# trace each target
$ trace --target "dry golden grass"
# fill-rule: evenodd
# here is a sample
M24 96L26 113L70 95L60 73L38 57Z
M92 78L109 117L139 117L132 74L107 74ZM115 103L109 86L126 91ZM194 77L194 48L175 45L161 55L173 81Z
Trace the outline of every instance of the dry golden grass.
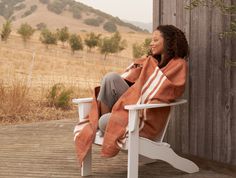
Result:
M77 117L77 116L73 109L76 106L70 105L70 108L65 110L60 108L50 107L47 98L50 88L46 87L37 90L35 87L29 87L26 82L26 80L15 79L6 85L3 84L3 81L0 82L0 124L22 123L35 121L48 120L62 119L69 118L73 118ZM73 86L70 87L68 86L66 87L73 90L72 98L80 96L80 97L84 97L92 94L92 90Z
M93 50L90 54L85 51L87 50L76 52L73 56L67 44L64 48L60 43L56 46L51 46L47 50L44 45L39 42L37 32L32 39L24 48L21 38L17 35L12 35L7 43L0 43L0 123L6 123L27 122L54 119L70 118L77 117L76 110L64 110L56 109L52 107L48 107L46 97L51 87L57 83L61 83L68 88L72 88L73 92L72 97L91 97L93 87L99 85L101 79L107 72L114 71L120 73L132 62L132 44L135 42L141 42L149 36L142 34L122 34L123 38L128 41L128 49L117 55L110 55L107 60L104 61L104 56L100 54L97 50Z
M14 81L13 83L8 86L4 86L2 81L0 84L0 102L1 100L0 107L0 114L8 116L10 113L14 118L14 116L21 115L27 112L27 104L29 103L29 99L27 95L29 89L25 84L24 86L24 82L18 81Z

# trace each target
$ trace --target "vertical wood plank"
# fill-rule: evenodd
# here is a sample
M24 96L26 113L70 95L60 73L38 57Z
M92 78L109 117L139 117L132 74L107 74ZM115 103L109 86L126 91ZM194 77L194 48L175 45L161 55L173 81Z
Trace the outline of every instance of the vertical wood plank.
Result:
M221 139L222 141L220 159L221 162L230 163L231 155L231 119L230 121L231 113L231 101L230 103L231 97L231 92L230 94L231 84L230 85L231 75L230 77L231 66L229 65L224 65L224 71L223 69L222 75L224 79L221 84L223 93L222 94L222 115L223 113L222 122L222 129L221 127L222 133ZM223 51L222 57L224 64L228 64L226 62L231 60L231 38L227 37L222 40L222 53ZM227 30L230 26L231 19L230 16L222 16L223 21L222 26L223 30ZM227 0L224 2L228 5L231 5L231 0Z
M222 17L218 10L219 9L214 8L212 11L213 14L212 19L212 49L213 66L214 64L213 70L213 74L214 78L213 79L213 84L214 84L212 92L214 92L214 98L213 107L212 109L214 121L213 122L213 144L212 142L213 148L213 160L220 161L220 156L221 152L220 152L222 144L222 138L221 140L222 130L222 117L224 117L222 113L222 109L225 107L222 104L222 94L222 90L221 83L222 85L224 79L222 75L222 73L224 69L224 64L222 58L222 46L221 42L218 37L219 33L223 31L222 26Z
M231 156L230 163L234 165L236 165L236 108L235 110L236 106L236 68L235 66L231 66L231 75L230 73L231 81L231 93L230 91L231 97L231 115L230 119L231 123L231 130L230 134L231 138L231 147L230 145ZM230 58L232 62L236 63L236 37L233 37L231 41L231 58ZM232 5L235 5L236 7L236 2L235 0L231 0ZM232 20L236 21L236 17L235 16L230 20L234 21Z
M207 44L208 48L208 52L206 55L207 58L206 63L207 68L206 69L206 89L205 87L206 93L206 109L204 114L205 122L205 140L204 144L206 144L205 149L205 154L204 158L211 159L213 158L212 148L213 138L213 123L214 121L213 116L214 110L213 106L214 100L214 87L215 87L213 82L214 78L214 59L212 56L212 49L213 51L215 50L213 45L212 44L212 28L214 28L212 24L212 16L214 15L212 12L212 8L208 8L208 13L209 11L208 18L209 26L211 26L207 29L209 30L208 37L208 42Z
M161 0L153 0L153 31L155 30L157 26L159 26L161 22L160 21L161 12L160 11L160 4Z
M162 3L162 9L163 7L162 14L162 24L166 24L164 25L169 24L176 25L176 0L163 0Z
M180 123L179 130L176 132L181 132L180 138L180 142L181 146L180 151L187 154L188 152L189 154L189 104L188 102L187 104L183 106L178 109L179 113L179 117L176 118L180 121ZM189 43L190 35L189 31L190 27L190 11L185 9L184 7L191 2L189 1L191 0L185 0L181 1L178 1L176 11L176 26L182 30L184 32L186 37ZM189 75L188 75L186 84L184 96L183 97L187 99L189 103L189 100Z
M190 115L189 113L190 119L189 125L190 130L189 137L190 141L189 144L189 150L190 154L197 155L197 131L198 107L198 95L195 94L198 93L198 87L196 81L198 80L198 76L199 74L197 68L199 67L198 63L199 59L199 52L198 50L200 46L199 41L200 37L198 32L197 34L199 22L198 18L199 14L199 9L192 9L191 12L190 32L191 36L190 41L190 51L189 68L190 66L189 75L189 93L190 97L189 104L189 109Z
M162 16L162 24L169 24L176 25L176 0L164 0L161 2L162 6L161 5L162 10L161 14ZM174 113L171 118L170 121L168 128L167 134L166 137L172 148L176 150L179 150L177 146L180 141L177 139L179 138L178 136L180 133L175 129L177 129L176 127L178 124L178 120L176 117L176 108L174 108Z
M181 127L182 123L183 116L184 112L183 114L184 109L182 109L186 106L178 107L176 107L175 112L175 122L173 123L173 127L175 127L175 151L179 151L179 152L183 151L181 149L182 142L181 137L183 135ZM178 4L176 1L175 14L174 13L175 20L175 26L176 26L181 29L182 29L182 24L178 24L179 20L178 22L179 17L183 18L183 11L178 9L183 6L183 1L179 1Z
M198 100L197 104L193 107L198 109L194 112L197 112L197 118L195 118L197 121L197 153L200 157L204 157L205 155L205 148L207 145L207 143L205 143L205 133L207 128L206 123L205 113L207 112L206 107L206 98L207 94L206 85L208 83L207 78L209 77L205 74L208 69L207 63L208 57L207 59L207 54L209 51L209 42L208 44L210 33L210 29L211 21L209 21L209 11L207 7L203 7L198 9L200 10L198 11L199 15L199 22L198 26L195 30L195 34L196 33L200 34L198 36L200 37L199 42L198 52L200 55L198 59L198 64L197 68L198 72L197 80L195 81L197 85L197 93L194 93L194 95L197 95L197 100Z

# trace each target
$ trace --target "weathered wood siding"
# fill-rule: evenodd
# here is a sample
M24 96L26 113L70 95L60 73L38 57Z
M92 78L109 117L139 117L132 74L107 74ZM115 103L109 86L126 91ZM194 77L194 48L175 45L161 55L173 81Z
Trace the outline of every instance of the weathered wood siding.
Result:
M190 47L189 68L189 74L188 83L184 97L188 99L188 105L176 109L175 116L171 121L166 138L173 148L178 151L221 162L236 165L236 69L235 65L236 59L236 42L235 38L229 38L219 39L219 33L228 30L232 19L228 16L222 15L218 8L199 7L192 10L186 10L184 7L189 4L190 0L153 0L153 30L160 24L171 24L175 25L184 31L189 42ZM227 4L236 4L236 0L226 0Z
M232 149L232 153L231 158L232 156L232 162L235 163L236 163L236 38L235 38L230 42L232 42L231 53L231 60L232 62L230 74L231 78L230 84L231 90L230 107L231 111L230 118L231 124L230 122L231 128L230 132L233 133L235 133L231 135L231 145L230 149ZM232 4L236 6L236 0L232 1ZM236 20L236 19L235 15L233 20Z

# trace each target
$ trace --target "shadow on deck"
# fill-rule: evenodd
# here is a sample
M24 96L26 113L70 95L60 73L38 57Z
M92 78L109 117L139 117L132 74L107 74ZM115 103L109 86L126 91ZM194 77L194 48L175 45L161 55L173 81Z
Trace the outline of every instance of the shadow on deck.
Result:
M52 121L17 125L4 126L0 126L0 177L6 178L11 177L17 178L20 177L28 177L32 178L37 177L50 178L48 177L59 178L65 178L80 177L80 170L77 163L75 154L72 131L75 124L75 120L60 120L56 121ZM139 178L153 178L158 177L162 178L166 177L179 178L212 178L210 177L219 178L223 178L236 177L235 167L226 168L228 167L213 163L195 159L195 163L197 163L200 168L200 172L192 174L187 174L177 170L166 163L160 161L148 165L140 166L139 169ZM127 170L126 168L127 162L126 153L121 152L119 155L113 158L104 158L100 157L100 150L98 146L94 145L93 148L93 168L92 166L93 176L88 177L105 178L109 178L113 177L118 178L125 178L127 174Z

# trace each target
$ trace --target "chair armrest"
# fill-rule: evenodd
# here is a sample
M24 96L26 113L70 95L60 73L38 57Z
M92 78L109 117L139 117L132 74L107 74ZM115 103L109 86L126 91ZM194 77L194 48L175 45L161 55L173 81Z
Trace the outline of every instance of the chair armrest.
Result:
M134 132L137 127L137 126L139 122L138 114L138 110L152 108L164 107L169 106L173 106L183 104L187 102L187 100L183 99L177 99L179 100L175 100L175 102L167 103L151 104L143 104L127 105L126 104L125 109L129 110L129 130L132 132Z
M80 120L81 123L86 117L89 113L90 111L93 99L94 98L80 98L78 99L72 99L72 102L76 104L77 104L78 108L78 112Z
M125 109L130 110L138 110L152 108L164 107L169 106L173 106L182 104L187 103L187 100L183 99L177 99L179 100L175 100L175 102L167 103L151 104L141 104L127 105L126 104Z
M87 103L89 103L93 101L93 98L81 98L77 99L72 99L72 102L76 104Z

